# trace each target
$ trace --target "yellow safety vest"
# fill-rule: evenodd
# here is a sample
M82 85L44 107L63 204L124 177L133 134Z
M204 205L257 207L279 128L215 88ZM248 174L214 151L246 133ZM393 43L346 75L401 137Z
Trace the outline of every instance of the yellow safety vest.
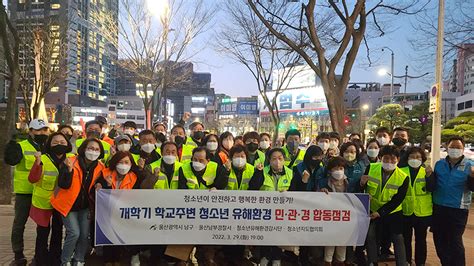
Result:
M158 178L158 179L154 185L154 189L178 189L179 169L182 165L179 161L175 161L174 166L174 170L173 177L171 181L171 184L169 184L168 179L165 173L161 171L160 172ZM156 161L151 164L150 165L153 175L154 173L156 168L160 169L161 167L162 159Z
M23 156L22 160L15 166L14 173L14 193L21 194L32 194L33 190L33 185L29 182L28 177L30 171L36 159L35 159L34 155L37 151L35 147L27 140L24 140L18 143L20 144L22 150Z
M215 178L216 178L218 165L217 163L210 161L207 165L204 173L202 177L206 184L200 184L197 178L194 174L192 170L192 162L188 162L182 165L181 169L182 169L183 174L187 181L187 185L188 189L209 189L214 182Z
M285 154L285 166L292 168L292 167L297 165L303 161L304 160L305 152L304 150L298 149L298 154L297 152L296 158L292 165L291 162L292 160L291 155L287 147L287 145L286 145L282 147L282 148Z
M191 161L192 157L192 151L198 146L195 146L187 144L183 144L182 149L181 157L180 162L182 163L186 163L190 161ZM195 144L194 141L193 143Z
M100 140L103 146L104 152L104 158L102 160L103 162L107 162L109 158L110 154L110 148L111 148L110 144L102 140ZM76 150L80 149L79 148L85 140L86 139L77 139L76 142Z
M51 210L53 208L50 202L52 196L54 192L57 182L59 171L49 156L50 155L41 155L42 169L42 175L39 181L33 184L32 205L40 209Z
M250 181L254 174L255 169L252 165L247 163L244 170L243 170L241 182L239 187L237 177L233 168L231 168L228 181L227 190L248 190L249 184Z
M379 208L383 206L392 199L393 196L397 193L400 186L402 186L407 176L401 169L397 167L389 178L386 182L385 186L382 189L382 163L370 163L369 178L367 184L367 193L371 195L370 210L373 212L377 212ZM394 213L402 210L402 204L400 204L390 213Z
M132 152L132 156L136 164L138 164L138 160L140 159L140 155L136 154L133 154Z
M405 198L402 204L403 214L406 216L410 216L414 214L418 217L422 217L431 216L433 207L432 198L431 193L426 190L426 172L424 167L420 167L417 175L412 185L411 178L409 181L409 187ZM400 169L403 171L410 177L410 172L409 167L405 167Z
M256 165L260 164L264 165L265 163L265 153L261 152L263 151L258 150L257 149L256 154L258 154L258 159L254 161L253 167L254 166L258 166Z
M280 176L277 182L277 191L284 191L289 189L293 175L293 171L287 167L285 165L284 167L285 174L284 176ZM274 176L270 174L270 165L269 165L264 168L264 181L262 186L259 190L270 191L275 191L275 183Z
M191 146L195 147L193 148L198 147L197 143L195 142L194 141L191 137L187 136L189 137L186 137L186 143L184 144Z

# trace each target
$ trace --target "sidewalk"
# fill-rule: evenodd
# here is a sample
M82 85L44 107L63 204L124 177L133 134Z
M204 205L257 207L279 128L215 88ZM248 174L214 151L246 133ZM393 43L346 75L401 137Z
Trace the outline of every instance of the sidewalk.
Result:
M13 258L13 254L11 250L10 238L11 228L14 216L13 210L13 206L9 205L0 205L0 265L9 265ZM466 253L466 265L474 265L474 206L470 209L470 214L464 237L464 242ZM25 255L28 259L30 261L34 254L34 246L36 233L35 230L35 224L29 219L25 231ZM427 241L428 243L428 254L427 265L435 266L440 264L435 251L431 233L429 233ZM395 263L382 264L381 265L395 265Z

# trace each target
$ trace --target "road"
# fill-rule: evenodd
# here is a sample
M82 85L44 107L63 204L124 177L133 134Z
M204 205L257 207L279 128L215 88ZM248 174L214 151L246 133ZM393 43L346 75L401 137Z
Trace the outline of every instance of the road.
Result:
M13 258L13 254L11 250L10 239L11 228L13 220L13 207L10 205L0 205L0 265L9 265ZM464 243L466 251L467 263L466 265L474 265L474 204L471 208L467 227L464 236ZM30 219L27 224L25 236L25 255L28 259L30 261L34 254L35 230L35 225ZM428 236L428 256L427 265L435 266L436 265L441 265L436 255L431 232ZM382 263L381 265L395 265L395 263Z

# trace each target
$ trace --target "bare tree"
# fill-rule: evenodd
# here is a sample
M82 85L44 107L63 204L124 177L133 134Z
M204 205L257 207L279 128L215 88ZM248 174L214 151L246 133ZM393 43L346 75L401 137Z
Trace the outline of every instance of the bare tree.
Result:
M24 101L25 109L28 121L37 118L44 107L44 98L54 87L58 87L60 83L66 77L65 67L67 48L66 36L65 31L61 31L58 23L53 21L37 23L30 22L23 24L17 28L20 34L20 53L22 57L23 64L20 65L20 91Z
M6 78L9 82L8 97L5 119L0 119L2 126L0 130L0 166L2 170L3 178L0 178L0 204L10 204L12 194L11 167L4 162L4 156L5 146L15 132L16 112L17 107L16 100L16 95L19 89L20 74L19 67L19 37L16 28L14 27L9 19L4 6L1 4L0 11L0 40L3 47L3 51L6 62L8 73L6 73Z
M371 4L364 0L358 0L354 3L344 0L339 1L331 0L318 5L316 0L309 0L302 3L293 3L300 1L277 0L273 1L247 0L249 6L270 32L298 53L315 72L320 77L327 101L333 130L343 133L345 111L343 102L344 94L350 79L350 74L362 44L368 49L367 38L385 34L385 28L382 22L391 15L412 14L417 12L412 10L419 6L419 1L415 0L405 4L399 1L389 4L381 0ZM272 12L272 5L300 5L297 12L299 18L295 24ZM327 20L328 16L334 18L325 22L331 25L332 30L322 30L318 26L321 21ZM335 73L342 70L341 76ZM369 35L368 29L372 30Z
M192 59L200 49L193 50L191 45L196 38L208 29L209 24L212 19L216 9L207 7L202 0L195 1L173 0L163 6L162 12L158 19L149 9L145 0L120 0L121 7L119 12L118 25L114 25L116 20L103 18L108 28L112 28L112 32L117 31L120 40L117 44L120 52L119 56L124 67L136 76L147 117L147 125L150 126L154 98L158 95L158 103L164 102L167 89L181 83L190 81L192 72L190 73L183 63ZM166 115L166 105L157 107Z
M277 101L278 97L286 88L289 82L298 72L295 67L301 58L273 35L269 33L265 26L256 16L248 6L238 1L231 0L225 3L224 9L226 13L226 23L222 28L218 35L218 50L244 66L251 73L255 80L261 97L270 114L274 126L273 137L274 144L279 135L280 116ZM287 11L281 8L275 13L283 14Z

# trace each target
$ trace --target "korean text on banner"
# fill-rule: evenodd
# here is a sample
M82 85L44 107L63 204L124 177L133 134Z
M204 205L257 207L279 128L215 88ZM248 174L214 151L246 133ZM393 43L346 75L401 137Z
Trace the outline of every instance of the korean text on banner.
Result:
M369 199L367 194L334 193L300 192L223 191L179 190L108 190L102 189L96 192L96 245L178 244L227 245L266 245L289 246L351 246L364 244L370 220L368 215Z

